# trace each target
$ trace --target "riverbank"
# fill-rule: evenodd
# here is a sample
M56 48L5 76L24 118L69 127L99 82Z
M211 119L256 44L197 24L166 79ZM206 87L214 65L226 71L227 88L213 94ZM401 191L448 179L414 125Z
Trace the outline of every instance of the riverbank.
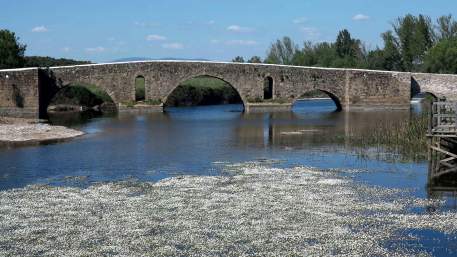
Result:
M420 239L420 232L427 231L451 236L457 233L457 213L412 213L410 209L418 209L439 204L439 202L414 198L401 190L367 186L356 182L336 171L324 171L301 167L280 169L267 167L254 163L236 165L227 165L227 172L232 176L182 176L151 183L134 181L96 184L86 188L56 187L38 185L0 192L0 232L0 255L11 256L94 256L107 255L118 256L244 256L248 255L267 256L325 256L329 255L360 256L403 256L432 255Z
M58 142L74 138L85 134L83 132L62 126L55 126L38 122L38 121L30 119L12 118L0 117L0 145L23 145Z

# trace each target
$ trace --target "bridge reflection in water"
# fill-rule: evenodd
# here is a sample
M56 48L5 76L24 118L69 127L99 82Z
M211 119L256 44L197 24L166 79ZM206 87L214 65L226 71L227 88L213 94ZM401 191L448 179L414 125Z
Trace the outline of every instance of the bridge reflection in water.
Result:
M453 210L457 210L457 187L456 178L440 178L436 179L429 178L427 186L427 195L429 199L434 200L442 200L438 202L434 202L428 206L427 211L434 212L438 210L442 211Z
M355 134L359 137L365 135L369 136L374 131L380 129L380 124L383 124L383 128L390 127L394 127L409 119L412 114L408 111L378 111L376 112L347 112L339 113L335 112L319 113L282 112L270 113L247 113L243 115L242 120L236 129L237 141L240 146L259 147L301 148L313 146L320 147L324 145L338 147L351 147L351 139Z

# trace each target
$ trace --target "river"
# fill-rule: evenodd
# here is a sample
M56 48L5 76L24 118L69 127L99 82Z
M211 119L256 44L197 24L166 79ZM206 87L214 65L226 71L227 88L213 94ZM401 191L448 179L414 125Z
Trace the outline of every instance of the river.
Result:
M425 159L413 160L379 147L353 146L349 134L369 134L381 124L395 124L409 119L417 113L417 105L410 111L391 110L340 112L334 112L335 105L329 98L309 101L299 101L294 106L293 112L281 113L242 113L243 105L229 105L176 108L168 108L165 113L139 114L121 114L111 117L101 117L88 120L52 120L56 124L64 124L86 132L84 136L68 142L37 146L12 148L0 147L0 191L35 184L43 184L86 187L96 182L131 180L154 181L180 175L225 175L224 165L254 161L282 168L302 166L330 170L340 170L355 180L368 185L404 190L415 197L426 199L430 197L427 178L428 164ZM454 239L429 231L417 234L425 238L424 245L435 237L440 243L432 242L439 249L434 253L442 256L451 255L447 249ZM455 198L448 197L438 206L433 206L433 210L455 212ZM430 207L410 211L423 213L430 212Z
M331 100L299 101L294 107L293 112L281 113L260 113L246 114L242 112L242 105L230 105L170 108L164 113L155 113L142 115L122 114L112 117L95 118L84 122L77 122L59 119L53 121L54 124L63 124L87 132L86 136L64 143L27 147L0 149L0 162L2 166L0 173L0 189L22 187L30 184L45 183L57 184L65 182L65 178L86 176L88 183L100 181L112 181L133 178L150 181L154 181L180 174L203 175L216 175L220 174L219 163L233 163L257 160L275 160L279 166L303 165L326 169L346 169L363 170L370 175L363 176L368 182L390 187L417 187L420 195L425 195L427 162L395 162L395 158L381 158L390 154L375 148L371 156L362 156L344 139L346 132L366 133L381 123L389 123L394 124L410 117L410 111L334 112L335 106Z

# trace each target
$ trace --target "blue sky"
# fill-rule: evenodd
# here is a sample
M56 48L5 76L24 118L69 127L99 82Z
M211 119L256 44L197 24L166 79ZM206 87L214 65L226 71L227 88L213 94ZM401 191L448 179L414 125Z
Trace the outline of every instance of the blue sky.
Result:
M277 0L134 0L127 1L115 0L80 0L76 1L56 0L0 0L0 28L14 31L28 47L26 55L39 55L105 62L127 57L172 58L200 58L227 61L238 55L246 57L257 55L264 57L267 49L271 42L285 35L292 37L296 43L301 45L305 40L314 41L333 41L338 31L346 27L353 36L359 38L370 48L383 45L379 34L389 29L393 20L408 13L430 15L434 20L439 16L457 11L457 1L453 0Z

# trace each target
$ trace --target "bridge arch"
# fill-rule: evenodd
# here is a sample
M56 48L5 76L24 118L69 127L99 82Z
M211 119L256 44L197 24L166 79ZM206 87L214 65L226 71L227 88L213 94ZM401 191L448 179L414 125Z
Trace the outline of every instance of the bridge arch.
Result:
M314 90L310 90L298 96L291 96L292 99L293 97L293 104L296 102L305 98L305 96L312 96L312 94L316 93L320 93L326 95L334 102L336 109L334 110L338 112L343 110L343 108L340 98L341 100L341 97L329 91L322 89L312 89Z
M432 98L433 100L437 100L442 97L444 96L434 91L434 88L432 88L422 85L413 77L411 77L411 92L410 97L411 99L416 97L423 98L427 97L428 96Z
M245 96L241 93L239 88L237 88L237 84L226 79L221 76L212 74L204 73L203 74L191 75L186 76L177 80L167 92L166 94L161 100L164 106L164 108L169 98L178 87L185 82L192 79L204 77L205 78L211 78L219 80L224 82L229 86L237 93L241 100L243 107L244 111L246 106L247 101Z
M103 103L110 102L113 104L109 107L114 109L113 110L117 111L117 104L114 99L114 95L110 92L102 87L91 83L75 81L76 82L70 82L60 86L54 85L53 90L48 90L46 95L40 96L39 113L40 118L47 118L48 114L48 107L50 106L57 95L65 90L68 90L73 87L76 88L84 88L92 93L93 95L101 97Z

